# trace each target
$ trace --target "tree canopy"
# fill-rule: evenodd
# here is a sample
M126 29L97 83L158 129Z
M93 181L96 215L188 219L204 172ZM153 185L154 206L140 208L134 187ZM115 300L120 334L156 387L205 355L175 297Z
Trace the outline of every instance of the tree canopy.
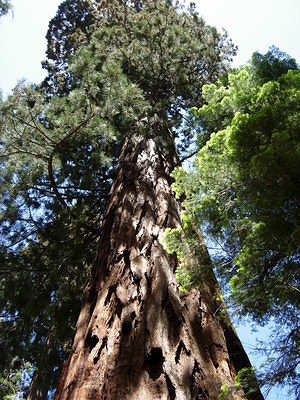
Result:
M263 84L269 81L276 80L282 75L288 72L288 70L294 70L298 69L296 60L287 54L281 51L275 46L271 46L266 54L261 54L258 52L253 53L250 64L253 76L258 83Z
M97 2L67 0L60 5L56 17L51 21L48 36L48 58L45 64L50 74L39 88L20 83L9 98L1 104L1 137L0 158L1 212L0 223L1 245L1 283L0 290L2 359L1 370L12 375L28 362L41 381L53 388L70 345L80 305L83 285L91 270L102 219L121 145L127 137L138 130L141 135L156 135L162 125L169 130L170 135L179 135L185 110L202 104L201 92L203 84L214 81L225 70L235 50L228 38L205 24L192 7L184 9L170 1L121 1Z
M264 378L265 384L290 383L298 392L299 372L299 324L298 317L300 303L299 288L299 246L300 240L299 221L300 122L299 118L300 82L300 73L294 61L277 49L272 48L265 56L255 52L250 64L230 73L227 78L203 87L203 95L206 104L199 109L195 108L191 111L192 117L200 127L199 143L201 147L194 162L194 169L189 172L179 169L173 173L176 180L174 187L178 194L187 196L184 202L186 219L201 225L208 239L216 242L219 250L212 252L220 278L230 283L232 300L239 306L241 315L248 314L261 323L273 320L277 323L271 349L279 351L277 357L271 351L269 370ZM195 269L182 271L184 284L197 284ZM187 240L192 240L186 223L183 234ZM169 239L170 244L175 237L171 232ZM178 240L178 231L175 236Z

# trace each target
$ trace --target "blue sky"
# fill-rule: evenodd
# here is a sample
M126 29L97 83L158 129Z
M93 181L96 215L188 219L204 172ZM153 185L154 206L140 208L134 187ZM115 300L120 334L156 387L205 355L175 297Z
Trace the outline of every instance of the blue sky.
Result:
M237 66L247 62L253 52L257 50L263 53L267 52L269 45L275 45L295 58L300 64L300 0L196 0L195 2L200 13L208 23L220 29L225 28L234 42L239 48L238 56L234 58L234 65ZM8 93L20 79L25 78L31 82L41 82L45 72L41 69L41 62L45 57L46 42L45 37L49 21L55 14L57 7L62 0L12 0L14 7L14 15L10 14L0 20L0 87L4 94Z
M196 5L199 12L209 24L216 26L219 30L226 29L230 37L239 48L238 56L234 60L234 65L238 66L247 62L255 50L265 54L269 46L275 45L295 58L300 64L300 0L195 0ZM45 37L49 21L54 15L61 0L12 0L14 12L0 19L0 87L5 97L10 92L19 80L24 78L31 82L39 83L46 74L41 67L41 61L45 59L46 42ZM250 350L255 344L255 336L251 331L249 324L244 323L238 327L238 332L253 363L259 367L258 355L252 354ZM289 398L286 392L275 389L270 394L267 400L285 399ZM266 338L266 329L262 329L255 335L261 338Z
M230 37L239 48L239 52L237 57L235 57L234 64L238 66L247 62L254 51L258 51L264 54L267 52L269 46L274 45L278 47L292 56L300 63L300 0L195 0L199 12L209 24L213 25L220 29L225 28L228 32Z

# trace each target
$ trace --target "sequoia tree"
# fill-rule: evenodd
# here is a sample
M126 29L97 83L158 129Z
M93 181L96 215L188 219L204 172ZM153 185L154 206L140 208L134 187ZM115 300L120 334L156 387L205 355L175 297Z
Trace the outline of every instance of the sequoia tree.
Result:
M64 304L63 290L67 290L69 280L66 260L70 260L75 281L87 262L81 253L94 247L93 211L101 213L106 193L100 182L111 184L111 171L114 177L101 226L101 234L96 260L84 292L84 297L71 352L64 366L55 399L115 399L119 398L130 399L192 399L225 397L258 399L262 397L250 369L249 361L227 315L204 243L196 253L192 248L181 261L166 251L160 241L165 228L178 228L182 223L179 203L170 187L172 180L169 174L180 161L174 143L187 133L182 125L186 112L192 105L201 106L202 85L217 79L225 70L234 48L227 38L205 24L191 6L187 11L170 1L146 1L102 1L92 18L76 16L74 26L57 17L57 37L62 34L60 27L70 28L66 34L74 33L81 21L89 21L89 30L80 29L81 45L71 40L71 49L62 52L57 41L51 57L62 61L62 69L52 67L45 89L19 87L4 108L5 135L2 141L4 166L11 166L3 181L11 187L5 193L5 216L3 227L14 226L13 232L5 237L12 242L10 251L4 254L13 266L16 259L24 260L21 276L37 277L30 265L30 255L39 248L38 256L33 257L33 265L37 266L39 257L49 269L46 275L47 291L43 289L50 306L38 310L38 317L32 316L32 323L41 322L39 344L47 342L47 323L55 345L60 322L52 305ZM183 264L200 265L202 279L200 288L193 288L190 292L180 291L174 273ZM53 279L63 270L64 283L53 287ZM22 192L16 192L22 176L28 184ZM67 256L60 265L57 248ZM13 320L13 306L6 300L3 307L9 308ZM26 339L29 343L37 337L34 330ZM191 230L201 238L198 225ZM99 205L95 207L95 193L99 194ZM65 312L69 310L71 296L69 294ZM21 228L24 235L19 242L17 238ZM79 264L74 262L75 255L81 260ZM75 251L69 249L72 243L76 246ZM35 234L27 226L33 226Z
M91 398L114 399L139 399L143 398L176 399L217 398L222 386L235 388L234 378L241 369L251 365L229 321L218 316L223 305L218 296L218 289L205 247L198 260L206 271L200 290L180 294L174 273L179 264L176 257L167 253L158 240L166 227L175 228L181 224L180 207L170 187L170 173L178 161L172 128L180 125L183 110L198 101L203 83L214 78L222 66L222 60L228 51L223 51L224 41L213 29L206 27L193 11L181 12L169 2L142 2L140 9L126 2L105 8L107 18L100 22L89 46L80 49L71 71L91 95L93 90L96 102L106 97L106 117L124 135L122 147L101 232L101 237L92 275L87 285L71 353L64 367L55 399L78 399ZM261 398L260 393L255 384L248 393L248 398ZM233 398L245 398L242 386L232 393ZM108 76L116 82L106 89Z

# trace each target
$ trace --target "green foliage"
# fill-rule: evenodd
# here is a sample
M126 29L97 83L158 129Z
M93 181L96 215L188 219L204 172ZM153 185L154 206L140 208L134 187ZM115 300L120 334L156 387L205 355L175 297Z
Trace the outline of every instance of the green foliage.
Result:
M80 47L89 43L92 32L92 27L96 20L97 6L98 1L94 0L65 0L59 6L56 15L49 23L48 31L46 36L47 42L47 52L46 50L47 59L43 62L43 66L48 73L42 85L49 94L63 95L69 92L73 81L71 76L67 71L69 60Z
M220 392L218 395L218 400L230 400L236 398L236 393L242 390L248 399L249 398L257 393L257 382L254 370L253 368L242 368L238 373L235 379L235 383L233 387L229 387L225 384L221 385Z
M136 117L153 130L156 123L158 132L160 120L170 127L180 127L182 120L182 110L187 109L193 104L200 104L200 94L203 83L216 79L219 73L224 70L224 63L234 51L230 43L225 36L219 35L214 29L207 27L202 19L192 10L187 12L172 6L170 2L157 2L143 1L141 10L137 13L135 7L128 6L124 12L125 6L113 1L110 5L110 14L109 19L105 21L99 20L89 46L82 48L77 54L72 71L77 78L81 80L81 87L85 79L89 90L93 89L100 90L105 81L101 80L102 72L110 66L111 71L113 65L118 67L131 83L131 90L140 90L145 99L151 102L151 107L142 118ZM108 112L114 119L114 124L119 124L129 118L127 114L130 110L130 95L122 110L108 108ZM86 69L86 61L92 58L95 62ZM116 87L115 93L119 96L122 91L121 87ZM136 102L135 103L142 112L146 107ZM118 101L113 100L111 104L117 105ZM104 90L111 90L104 86Z
M206 234L220 246L221 252L215 254L215 260L219 268L219 275L230 282L232 297L240 307L243 314L249 314L260 322L265 322L272 317L279 323L281 332L273 343L281 350L280 341L288 343L289 348L281 351L277 366L278 375L273 369L272 382L296 384L297 377L297 362L299 335L297 316L300 304L299 293L299 221L300 121L300 70L285 70L296 65L291 59L272 49L266 56L256 55L252 60L252 64L230 74L225 85L223 80L203 87L203 95L207 104L191 113L201 123L202 133L207 137L206 144L199 150L195 163L195 169L190 176L179 170L176 190L186 195L185 208L187 213L194 216L196 223L201 223ZM269 80L265 64L268 59L269 66L277 80ZM280 76L273 70L282 71L287 72ZM198 143L204 143L202 136ZM192 178L193 186L189 184ZM281 59L277 60L278 53Z
M187 10L170 1L102 1L66 0L61 4L55 17L49 24L47 58L44 66L49 71L46 79L39 88L20 83L6 102L1 104L0 171L1 203L0 226L1 247L0 290L2 360L0 366L2 371L15 369L14 357L17 353L20 366L29 362L45 382L50 375L50 388L55 386L63 362L70 346L80 305L83 285L90 273L105 207L122 144L132 134L149 135L164 143L166 135L179 135L182 131L183 112L193 104L202 105L201 93L203 84L213 81L224 71L235 49L227 38L205 24L192 7Z
M179 263L179 265L176 271L176 278L180 285L180 290L184 292L189 292L193 287L198 287L205 281L205 277L209 275L211 268L210 260L207 256L207 252L205 244L202 238L201 233L194 228L193 219L189 216L183 213L183 226L175 229L167 228L164 233L160 238L160 241L164 248L169 254L176 253Z
M12 6L10 0L0 0L0 17L1 17L9 12L10 9L11 11Z
M226 384L223 384L220 389L220 393L219 393L217 398L219 399L217 400L230 400L230 393L231 393L229 388L228 388Z
M282 75L287 73L289 69L290 70L297 70L297 65L296 60L285 53L281 51L275 46L271 46L266 54L263 55L257 52L254 53L251 58L251 65L253 72L253 74L258 83L263 84L269 81L276 80Z
M28 363L23 366L17 369L12 370L8 371L7 370L3 371L0 377L0 396L2 400L23 400L23 397L20 397L26 386L26 373L31 367L29 363Z
M51 385L55 385L64 359L70 348L76 321L80 308L83 285L90 272L96 249L96 243L115 164L114 160L118 147L113 129L97 115L95 107L80 100L80 108L74 96L64 99L53 99L50 105L40 92L31 87L21 84L1 107L1 148L0 155L1 215L0 220L1 242L1 266L0 270L1 342L3 346L1 368L14 368L13 359L17 353L20 361L29 361L41 373L52 374Z
M238 373L235 379L235 386L239 388L241 387L246 395L249 398L255 394L257 389L257 382L254 369L253 367L251 368L242 368Z
M109 190L114 169L116 153L119 147L113 128L96 114L97 110L88 100L84 103L77 93L67 99L52 99L51 104L46 101L40 92L31 87L20 85L3 105L1 111L1 217L0 221L1 237L1 270L0 303L2 312L1 335L3 346L3 369L11 365L13 357L18 354L20 361L27 360L41 373L52 374L51 385L55 385L64 359L70 348L76 321L80 308L82 290L94 259L100 224ZM44 344L50 340L50 349Z

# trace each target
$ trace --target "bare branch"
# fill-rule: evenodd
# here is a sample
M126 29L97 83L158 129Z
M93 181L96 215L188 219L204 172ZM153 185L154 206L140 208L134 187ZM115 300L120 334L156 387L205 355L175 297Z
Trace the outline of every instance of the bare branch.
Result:
M180 165L185 161L193 156L197 154L198 150L198 149L196 150L184 157L175 164L175 168L176 167Z

